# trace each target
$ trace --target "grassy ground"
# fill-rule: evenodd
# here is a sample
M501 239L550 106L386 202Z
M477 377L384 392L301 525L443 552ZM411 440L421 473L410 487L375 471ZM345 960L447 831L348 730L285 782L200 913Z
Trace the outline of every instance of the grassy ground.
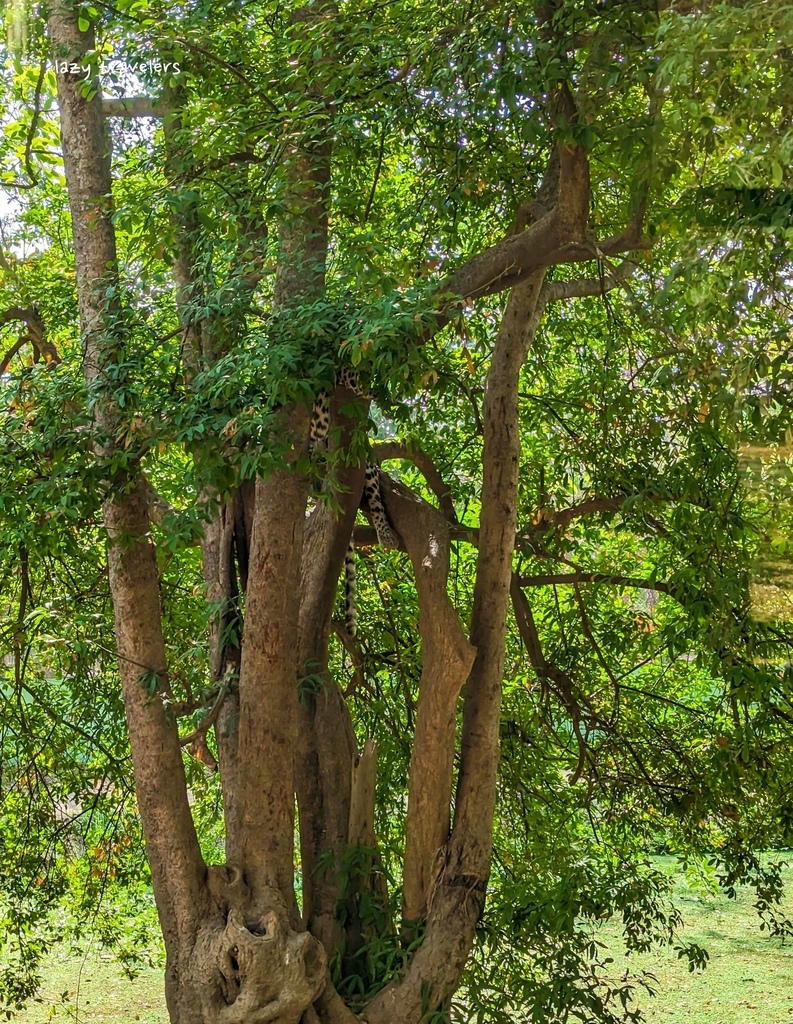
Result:
M26 1024L43 1024L50 1021L96 1024L133 1024L169 1024L164 1005L162 972L145 970L134 982L126 978L113 958L103 954L77 958L61 954L52 957L43 973L45 981L39 995L39 1001L32 1003L26 1011L17 1014L11 1019Z
M736 901L708 894L701 886L676 871L676 890L685 922L684 938L707 947L711 962L703 973L690 974L674 951L663 951L633 959L633 965L651 970L659 980L657 997L642 996L640 1004L653 1024L793 1024L793 943L784 945L759 930L751 891L741 891ZM148 971L132 982L125 979L115 963L104 954L82 960L58 954L49 963L39 1001L13 1019L21 1024L40 1024L51 1020L114 1024L168 1024L162 997L162 978L158 972ZM603 937L611 940L618 970L629 964L618 953L615 930L608 926ZM786 910L793 917L793 895L788 895ZM793 869L787 869L787 879L793 888ZM665 861L666 868L673 871L672 861Z
M633 965L649 969L657 977L656 996L642 995L637 1001L653 1024L793 1024L793 943L771 938L759 928L759 919L753 906L754 893L742 888L734 901L721 894L710 895L698 884L675 871L677 901L684 919L683 939L704 946L711 956L705 971L690 973L673 949L631 958ZM789 917L793 917L793 894L788 892L784 907ZM630 963L624 956L617 956L615 947L616 966L623 968ZM785 875L788 886L793 886L793 869L787 868ZM668 871L673 871L673 861L662 858Z

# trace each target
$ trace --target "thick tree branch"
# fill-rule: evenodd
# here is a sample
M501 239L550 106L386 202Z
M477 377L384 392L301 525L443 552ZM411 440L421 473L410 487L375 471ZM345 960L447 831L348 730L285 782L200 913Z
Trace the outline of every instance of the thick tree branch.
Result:
M551 302L578 297L600 296L608 291L620 286L635 272L639 265L636 261L627 259L616 268L605 273L601 279L597 278L593 279L582 278L547 282L544 287L541 296L541 300L544 305Z
M167 517L175 517L179 515L178 511L173 505L160 495L147 477L143 477L141 485L147 497L149 513L152 522L158 526L162 526Z
M537 199L521 208L511 231L502 241L474 255L438 285L439 305L433 326L427 330L427 338L446 325L452 318L461 298L467 302L506 290L536 272L557 264L583 262L651 248L652 243L640 238L646 207L646 188L642 192L624 232L597 242L588 231L590 190L588 161L584 148L559 146L552 154ZM572 109L567 117L575 115Z
M379 465L386 461L400 459L412 462L422 473L428 485L438 499L439 507L450 524L457 523L457 517L451 495L451 488L446 484L430 456L421 449L396 441L385 441L373 446L373 454Z
M383 932L390 930L388 891L377 846L377 837L374 829L377 767L377 744L369 738L353 762L348 840L349 850L356 849L359 867L351 877L346 900L346 956L354 956L368 939L383 938ZM367 914L361 903L365 900L371 905L373 897L387 923L381 931L374 927L371 913Z
M455 989L473 941L475 928L483 907L492 853L492 833L499 751L499 722L512 558L516 535L518 466L520 452L518 378L537 324L535 314L544 275L540 270L512 290L492 357L485 395L482 506L471 638L477 654L466 685L459 773L453 829L449 840L436 856L429 893L426 935L400 983L388 986L373 999L365 1013L370 1024L388 1024L419 1019L427 1009L434 1009Z
M337 910L342 896L340 873L348 840L352 774L357 746L349 710L338 685L328 668L328 643L339 579L364 484L364 465L341 465L334 483L337 512L328 503L319 502L305 522L298 658L301 673L322 679L324 691L317 694L316 687L305 688L299 710L299 755L295 764L303 871L303 916L306 926L321 940L330 958L343 949L345 935ZM347 452L355 423L340 411L351 402L351 392L338 386L331 397L331 421L340 427L340 436L331 438L328 457L332 462L339 449ZM353 654L356 678L362 678L359 661ZM338 631L344 643L351 641L343 628Z
M559 178L555 204L550 211L519 233L510 235L495 245L473 256L439 285L439 292L471 300L506 290L538 271L556 263L597 258L600 251L595 243L589 239L587 231L590 193L588 161L583 146L559 148ZM449 314L441 315L443 323L448 322Z
M633 503L640 497L642 501L663 503L675 500L674 496L659 496L631 494L622 494L608 497L595 497L566 508L556 509L545 508L541 510L536 522L524 527L515 544L516 550L542 556L543 539L548 532L555 529L564 529L575 519L599 513L618 512L628 503ZM479 547L479 527L449 521L450 539L467 543ZM354 531L355 544L359 546L373 546L377 544L376 532L372 527L356 525ZM403 543L399 548L405 550Z
M282 894L294 925L299 921L294 889L294 839L295 751L298 739L298 663L303 546L309 479L291 467L256 480L240 676L239 757L245 768L238 781L240 844L235 862L242 863L256 905L271 887ZM279 229L280 251L273 298L276 309L311 301L324 294L328 236L328 211L330 172L330 143L320 131L320 141L302 139L285 158L286 187ZM288 458L293 464L308 453L309 410L303 405L284 409L282 426L291 448ZM305 17L317 16L312 8Z
M405 922L416 923L426 918L433 864L437 854L447 841L449 833L457 699L473 663L476 650L467 642L459 617L448 596L449 548L448 528L443 514L398 484L385 482L388 513L407 549L414 571L419 602L419 626L422 642L422 669L410 771L404 867L403 914Z
M229 862L242 864L255 902L269 896L271 888L283 894L288 905L293 897L294 770L298 709L296 660L303 528L308 487L306 477L287 467L257 481L250 551L250 569L246 597L239 686L239 762L244 768L237 780L238 821L238 849L229 849ZM308 438L308 412L304 407L294 410L283 426L291 436ZM288 908L295 918L296 905Z

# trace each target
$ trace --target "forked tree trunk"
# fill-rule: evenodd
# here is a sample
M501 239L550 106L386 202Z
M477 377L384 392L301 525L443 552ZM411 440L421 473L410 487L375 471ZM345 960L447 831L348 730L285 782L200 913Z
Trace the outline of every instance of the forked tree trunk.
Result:
M204 570L211 597L226 602L211 636L213 678L240 676L216 727L224 805L227 865L205 866L189 808L178 732L160 697L168 682L156 553L150 537L149 492L137 461L129 460L116 474L104 512L119 661L138 797L167 957L166 994L172 1024L348 1024L355 1020L328 981L327 960L362 941L360 921L343 927L337 911L343 896L354 912L357 894L341 892L339 863L349 843L372 843L373 747L367 746L359 762L349 710L328 668L328 642L336 586L362 486L363 466L351 464L342 475L338 516L322 504L306 519L308 480L289 465L245 487L218 509L203 542ZM530 343L545 265L564 258L587 258L588 174L582 149L560 150L557 200L531 228L472 259L446 286L472 296L513 287L488 372L484 411L483 487L472 629L468 637L446 592L449 559L447 526L441 513L401 488L384 486L387 506L416 575L423 654L407 816L403 928L409 938L425 925L425 938L401 979L374 996L363 1016L371 1024L415 1024L454 993L473 942L490 870L498 748L498 727L512 556L515 539L519 450L518 377ZM72 215L86 375L94 399L97 456L108 461L123 450L116 444L125 417L105 383L125 360L126 332L118 296L118 271L112 222L109 143L96 76L91 99L83 97L84 78L57 72L64 158ZM330 153L320 124L313 139L298 138L284 159L285 193L275 291L276 307L314 300L324 293ZM54 1L49 22L55 59L83 66L94 45L93 32L80 33L75 9ZM304 406L283 408L280 427L289 444L287 462L297 463L307 450L310 411ZM196 363L216 356L210 330L182 315L181 325ZM179 310L194 283L188 224L175 269ZM299 800L304 902L301 922L293 887L295 794ZM219 644L242 591L246 606L241 651ZM454 822L450 821L457 698L464 685L463 722ZM325 693L298 695L299 676L321 677ZM338 388L333 407L348 404L351 395ZM342 423L342 446L351 425Z

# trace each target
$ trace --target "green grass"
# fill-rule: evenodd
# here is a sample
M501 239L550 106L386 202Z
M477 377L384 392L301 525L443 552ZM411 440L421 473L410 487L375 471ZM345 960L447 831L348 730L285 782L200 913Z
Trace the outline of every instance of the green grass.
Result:
M108 953L94 953L84 957L60 953L52 956L43 971L44 983L40 991L38 1000L12 1018L22 1024L41 1024L52 1021L98 1024L103 1021L107 1024L169 1024L163 996L163 976L161 971L145 970L134 982L125 977L118 964Z
M733 901L720 892L713 896L676 870L675 883L677 902L684 919L683 940L703 945L711 955L706 970L690 973L673 948L628 958L618 954L614 943L615 968L638 967L650 970L657 979L656 996L640 993L637 1001L653 1024L793 1024L793 942L784 943L759 930L760 922L753 905L755 897L752 890L741 888ZM793 894L788 890L783 906L789 917L793 917ZM608 927L602 937L611 944L616 939L616 928ZM784 875L788 886L793 888L793 869L787 868ZM661 858L661 862L671 871L672 859Z
M675 872L676 896L684 918L683 939L704 945L711 955L707 970L691 974L673 949L625 959L618 949L618 929L611 922L604 927L601 937L611 945L615 972L630 967L651 970L658 980L656 997L640 993L639 1004L653 1024L793 1024L793 942L785 944L760 931L751 891L742 889L735 900L709 893L679 870ZM38 1002L12 1019L23 1024L42 1024L46 1021L103 1022L107 1024L167 1024L160 971L145 971L136 981L128 981L109 955L100 953L84 958L59 954L52 957L44 972L45 982ZM793 894L788 893L785 910L793 918ZM661 862L672 872L673 860L662 857ZM793 868L786 871L788 884L793 888Z

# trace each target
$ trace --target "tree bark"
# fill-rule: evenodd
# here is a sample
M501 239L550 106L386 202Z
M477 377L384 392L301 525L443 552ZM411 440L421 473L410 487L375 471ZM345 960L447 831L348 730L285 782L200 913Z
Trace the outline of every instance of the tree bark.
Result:
M446 590L449 567L449 530L443 514L402 487L390 486L387 492L388 511L407 549L414 571L419 601L419 627L422 643L422 667L410 770L403 883L403 927L409 930L426 916L433 864L449 836L457 699L473 663L475 652L467 640L460 621Z
M283 894L292 920L296 922L297 910L294 895L293 837L294 829L294 754L296 745L298 704L296 659L303 529L307 496L307 478L291 469L283 469L257 481L240 674L239 760L244 769L238 777L238 846L229 850L230 862L242 864L255 901L271 899L271 889ZM286 427L293 436L308 436L308 411L294 409Z
M167 957L166 994L170 1015L178 1021L182 1014L179 977L187 969L198 922L205 907L205 869L190 812L176 724L164 712L160 692L168 677L160 614L159 580L155 551L150 538L148 491L137 464L133 463L110 481L115 495L104 503L104 519L109 541L108 563L121 680L130 737L137 795ZM85 348L84 371L94 402L97 456L102 460L112 457L122 414L113 397L112 370L123 362L125 327L117 298L119 278L112 215L110 149L98 89L91 100L84 97L80 76L57 72L63 155L72 218L81 329ZM79 32L76 11L57 1L52 5L49 24L55 59L79 65L94 47L93 31Z
M455 991L474 939L475 928L483 907L492 854L492 833L499 751L498 732L512 557L515 541L519 452L518 387L520 370L536 326L534 315L544 274L541 270L511 291L493 354L483 407L484 431L482 504L471 638L477 652L466 687L463 711L463 731L454 823L450 839L436 860L428 898L428 915L425 937L400 982L385 988L370 1002L365 1014L368 1024L416 1024L427 1010L436 1009Z
M302 674L322 681L321 689L306 687L301 695L299 755L297 769L303 887L303 918L307 926L323 943L330 958L343 946L343 928L337 914L340 896L338 876L348 841L351 782L356 743L349 709L328 668L328 642L338 582L363 487L364 467L345 468L340 482L348 491L337 495L344 509L338 517L328 505L318 504L307 523L306 547L303 561L299 659ZM320 871L318 858L329 851L333 858Z

